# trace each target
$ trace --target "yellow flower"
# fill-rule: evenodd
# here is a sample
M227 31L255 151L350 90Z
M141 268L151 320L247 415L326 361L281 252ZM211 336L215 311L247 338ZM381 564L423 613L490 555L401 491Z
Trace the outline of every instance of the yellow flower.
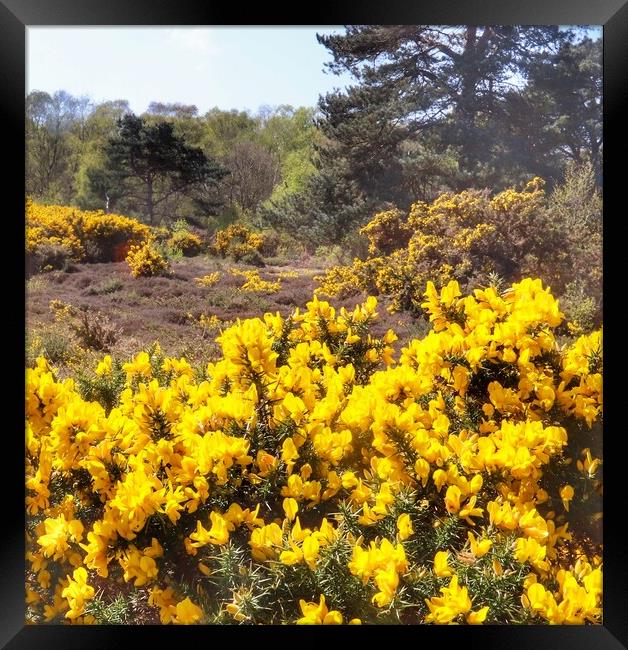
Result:
M197 623L202 617L203 613L201 609L191 601L187 596L184 600L176 604L173 620L174 624L183 624L185 625Z
M95 371L97 375L102 376L106 375L111 374L112 368L112 359L110 355L106 355L103 360L99 362Z
M430 611L425 620L427 622L433 622L437 624L449 624L462 614L467 614L471 609L471 601L468 595L468 591L466 587L460 587L458 583L458 576L454 575L451 579L449 585L440 589L442 596L426 599L426 603Z
M310 535L303 540L302 548L303 556L310 569L314 570L316 566L316 561L318 557L320 546L319 540L313 535Z
M584 456L584 460L578 460L576 464L579 471L585 474L590 478L593 478L597 470L601 463L601 459L593 459L591 453L590 449L587 448L582 451L582 455Z
M288 520L292 522L295 518L298 511L298 503L294 498L288 497L283 500L283 509L286 516Z
M467 616L466 620L468 624L475 625L481 624L485 621L490 607L486 606L475 612L470 612Z
M488 539L484 539L477 541L475 537L471 531L468 531L468 537L472 554L477 558L481 558L489 551L493 544L492 540Z
M118 560L124 572L124 580L128 582L135 579L134 586L138 587L143 586L158 576L158 568L156 562L151 556L150 547L142 553L132 545L126 552L122 553Z
M375 336L369 328L377 316L374 298L349 311L316 298L287 317L274 313L225 325L215 360L198 370L185 358L164 358L156 346L135 356L123 366L106 356L96 369L102 377L120 366L128 377L115 407L83 399L74 378L62 379L43 357L26 371L26 486L28 591L28 620L90 622L85 610L96 586L88 584L88 571L106 579L121 574L130 589L145 590L162 623L200 623L207 617L167 569L179 555L188 553L203 603L215 570L212 546L248 545L254 565L236 568L244 578L280 561L288 589L300 575L341 570L333 561L337 547L350 548L346 569L361 582L374 603L354 603L373 623L379 610L402 604L410 587L427 575L436 580L425 622L445 624L494 622L483 599L463 585L479 572L492 585L512 576L512 567L502 566L490 549L512 538L511 556L523 578L521 606L539 621L563 625L601 622L602 574L600 557L585 558L569 526L575 513L548 513L551 497L543 486L574 444L563 424L575 417L591 424L602 415L601 331L560 348L553 331L562 318L557 302L539 280L528 278L502 292L490 287L462 296L447 263L434 270L425 295L424 251L435 245L432 225L447 228L458 218L469 221L450 237L458 251L490 241L478 239L478 195L471 193L413 206L407 220L407 246L360 262L334 277L356 288L367 282L393 303L407 287L407 308L418 310L423 300L434 326L426 336L409 341L399 354L388 348L395 335ZM410 543L424 530L442 531L456 518L467 533L450 551L447 544L429 560L416 555ZM233 621L254 621L245 584L216 607ZM590 499L600 500L600 462L586 448L574 461L582 481L591 480ZM318 603L301 602L302 622L336 624L344 621L340 611L329 611L322 598ZM566 511L576 497L577 486L557 484ZM509 215L510 194L501 196L494 209ZM262 281L234 267L242 283ZM523 613L511 611L497 617L502 623ZM65 318L69 312L59 303L54 311ZM328 521L323 514L340 512L344 516ZM494 372L503 366L518 379ZM462 255L459 272L471 271ZM290 604L277 603L277 611L288 611ZM208 316L204 327L219 328Z
M383 607L391 603L393 599L399 583L399 576L396 568L394 564L389 564L384 568L378 570L375 575L375 582L379 590L372 599L375 604L379 607Z
M459 487L454 485L450 485L447 489L445 497L445 503L447 511L451 514L458 513L460 509L460 505L461 491Z
M547 547L540 544L536 539L527 537L523 538L518 538L516 541L514 556L520 563L529 562L532 566L541 571L547 571L549 568L549 564L546 560Z
M172 622L176 609L177 601L173 589L169 587L163 590L157 587L153 587L149 592L148 605L159 607L160 613L160 619L162 624L167 624Z
M222 545L227 543L229 539L229 531L234 529L234 525L218 512L211 512L210 517L212 525L209 531L202 526L201 521L197 521L197 530L190 535L191 546L196 548L204 546L208 544L217 545Z
M65 616L70 619L76 619L84 613L85 603L93 597L95 593L94 588L87 584L87 572L82 566L74 570L72 577L67 576L68 586L64 588L61 594L68 602L69 608Z
M459 512L459 517L464 519L471 525L475 525L471 517L481 517L484 509L474 506L478 497L474 494Z
M449 552L447 551L440 551L435 554L434 559L434 572L436 576L441 577L448 577L453 575L453 571L448 564Z
M342 624L343 620L342 614L336 610L329 611L326 605L324 595L321 594L320 599L318 604L317 604L300 599L299 603L303 616L295 622L299 625L306 625L310 624L321 625L338 625Z
M47 534L42 535L37 539L37 543L41 546L45 556L55 559L61 559L70 548L68 541L80 542L83 534L83 525L80 520L66 520L65 514L60 514L56 519L48 518L43 522Z
M546 606L546 602L548 595L544 587L540 584L535 582L528 587L525 596L525 604L534 611L537 612L544 610Z
M574 495L574 488L570 485L566 485L560 488L560 496L564 507L566 511L569 511L569 502L573 499Z
M257 528L252 531L249 543L252 549L252 554L255 559L262 562L270 559L274 559L277 555L276 549L282 545L282 533L281 528L274 522L271 524Z
M411 520L407 513L403 513L398 517L397 521L398 539L401 541L408 539L414 532Z

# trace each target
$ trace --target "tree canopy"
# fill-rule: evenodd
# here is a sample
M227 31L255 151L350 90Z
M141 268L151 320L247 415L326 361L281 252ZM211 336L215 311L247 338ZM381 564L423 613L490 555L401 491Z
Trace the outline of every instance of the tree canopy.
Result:
M349 71L356 83L320 97L317 125L321 134L316 160L319 175L306 188L307 198L286 198L273 204L269 218L275 222L303 220L303 210L307 205L313 229L321 221L340 219L347 228L368 218L372 210L392 203L405 209L415 199L430 200L443 191L459 191L471 187L499 190L540 174L551 186L563 176L568 161L591 160L599 177L601 158L601 42L585 38L581 31L550 26L467 26L452 27L394 26L347 26L344 33L318 36L319 42L328 49L333 59L328 65L332 72ZM338 194L327 191L330 186L352 188L346 195L352 206L336 203ZM365 209L359 216L353 208L360 203Z
M182 138L175 135L173 125L165 121L149 124L141 117L130 114L119 119L117 133L109 139L105 149L105 169L123 190L123 194L135 201L142 207L148 217L149 223L153 224L156 210L167 201L193 186L201 184L215 184L229 172L206 156L201 149L187 145Z
M319 43L330 52L329 72L348 71L354 80L349 86L320 96L317 107L263 106L256 112L212 108L202 115L196 106L175 102L152 101L144 114L135 117L124 99L99 103L61 91L51 94L34 90L27 98L27 193L39 201L72 204L85 209L114 209L150 221L186 219L199 224L226 223L241 218L256 226L269 226L315 246L340 238L349 243L374 212L395 206L406 211L415 200L430 201L444 192L473 188L499 192L507 187L520 186L536 175L546 179L549 191L563 178L569 165L591 163L598 187L602 177L602 71L601 40L592 40L586 28L547 26L408 26L348 25L341 33L318 36Z

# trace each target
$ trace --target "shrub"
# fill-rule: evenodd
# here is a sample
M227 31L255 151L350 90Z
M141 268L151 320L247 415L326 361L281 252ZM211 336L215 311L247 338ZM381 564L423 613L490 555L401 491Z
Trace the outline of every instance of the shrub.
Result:
M369 245L369 254L379 253L384 254L389 254L398 249L406 247L412 234L412 229L410 225L403 220L404 215L402 211L397 209L377 213L371 221L359 231L368 237Z
M235 223L222 230L216 231L213 247L214 252L223 258L230 257L235 261L240 261L246 255L254 255L259 252L264 240L262 236L249 230L247 227L240 223Z
M580 280L575 280L568 284L565 291L560 300L561 306L569 322L568 325L572 332L581 333L586 332L588 333L600 325L599 316L599 309L595 299L588 295L585 290L584 283Z
M202 247L202 241L199 236L191 232L184 230L176 230L167 242L169 247L174 251L180 252L184 257L192 257L200 254Z
M50 304L50 309L54 312L56 321L66 324L83 348L108 352L119 338L121 331L105 314L91 309L86 306L76 307L58 300L53 300Z
M29 275L45 271L56 270L65 270L73 257L73 253L71 249L62 243L42 243L34 248L32 253L27 258L27 272Z
M43 358L26 375L27 618L32 622L103 623L102 593L135 594L144 619L172 623L531 623L601 623L602 563L585 517L601 507L600 440L593 434L602 417L602 331L583 336L562 349L553 336L563 320L556 301L539 280L526 279L499 293L489 287L465 296L453 280L439 292L429 283L422 299L433 329L395 354L392 330L379 339L370 330L378 315L374 296L349 311L315 299L286 319L277 314L237 322L218 337L222 355L198 376L187 361L144 351L123 365L124 387L113 410L80 396L72 379L61 381Z
M584 282L585 291L596 300L598 315L601 308L601 265L596 262L602 253L596 200L590 199L586 212L590 219L577 218L579 226L568 231L555 221L559 205L564 206L567 196L578 195L584 200L584 185L593 191L589 184L568 177L565 182L566 190L558 190L548 199L544 191L544 180L533 178L521 191L511 188L492 196L486 191L469 190L441 195L431 203L415 202L406 217L398 210L381 211L360 231L369 238L369 258L355 259L352 265L333 267L320 279L319 294L331 296L349 294L353 286L373 294L384 294L392 297L391 308L420 314L423 288L430 279L442 286L454 278L463 288L489 283L492 276L499 276L509 283L530 275L543 278L560 296L575 274Z
M272 257L276 256L280 245L286 241L280 234L273 230L267 230L262 233L262 243L259 249L259 253L264 257Z
M247 293L264 293L269 294L276 293L281 287L281 281L270 281L262 279L258 271L241 271L237 269L231 269L231 274L236 276L245 278L245 282L240 286L240 291Z
M221 273L217 271L201 277L194 278L195 283L200 286L207 287L211 287L218 283L219 279L220 281Z
M57 365L64 365L71 361L74 357L74 352L72 348L72 342L66 333L60 331L56 328L52 327L45 327L40 329L30 337L27 343L27 365L32 366L36 365L36 358L41 355L51 363Z
M232 324L230 321L222 321L216 314L209 315L202 313L195 319L192 314L188 314L189 319L193 321L199 327L203 338L211 338L213 341L217 335L221 332L221 330Z
M190 224L184 219L177 219L172 225L172 233L183 232L189 232Z
M285 232L280 232L270 229L262 231L263 240L259 252L264 258L279 257L287 257L294 260L305 254L305 248L302 242Z
M160 226L161 227L154 227L152 230L152 234L153 238L156 243L161 245L165 245L170 238L172 233L168 228Z
M99 312L94 312L87 309L81 309L77 314L75 322L70 325L71 329L74 333L83 347L99 351L109 351L116 342L121 334L121 330L111 322L107 316Z
M589 162L578 165L573 164L568 167L564 182L556 187L548 198L547 209L547 220L555 232L555 240L559 242L558 250L548 256L552 266L556 268L555 279L550 280L554 289L559 295L565 292L573 293L574 287L570 290L568 286L575 282L586 296L595 303L595 318L598 322L601 318L602 298L602 199L596 186L594 169Z
M265 262L261 255L258 251L252 250L243 253L238 261L243 264L247 264L252 266L261 267L265 267Z
M104 409L107 414L118 405L120 396L125 386L125 374L119 361L113 359L107 354L93 372L79 371L76 378L78 391L82 398L89 402L98 402Z
M357 263L353 266L335 266L330 268L321 276L315 276L314 280L318 282L319 286L315 291L317 295L324 295L337 297L343 299L355 295L360 292L364 283L362 279L357 276L355 268Z
M134 219L119 215L105 213L101 211L81 211L70 206L42 205L26 200L26 251L28 255L37 257L41 249L47 245L59 245L68 251L71 261L103 262L120 261L124 259L130 245L143 242L149 237L150 228Z
M127 254L126 261L130 268L133 277L150 277L163 274L169 267L168 262L164 256L157 250L152 243L148 242L141 245L132 246Z
M346 256L348 255L342 246L336 244L334 245L322 245L317 247L315 251L314 256L323 263L331 266L338 265L348 262L351 258Z

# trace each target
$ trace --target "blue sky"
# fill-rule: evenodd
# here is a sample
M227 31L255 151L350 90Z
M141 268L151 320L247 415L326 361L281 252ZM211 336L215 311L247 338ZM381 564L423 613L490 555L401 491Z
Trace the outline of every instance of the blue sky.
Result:
M27 32L27 90L55 91L63 89L77 96L87 95L96 101L127 99L136 114L145 111L151 101L195 104L201 114L214 107L255 111L263 105L315 106L319 96L337 87L343 88L351 82L350 75L336 76L324 70L324 63L332 59L327 50L316 41L315 33L342 33L342 27L84 27L28 27ZM588 30L591 37L599 36L600 29Z
M211 28L194 27L132 28L108 27L28 27L27 32L27 90L57 91L62 88L74 95L88 95L95 101L128 99L133 111L140 113L146 110L151 101L176 102L196 105L201 114L213 107L256 111L260 105L315 106L319 95L338 87L344 87L350 80L349 76L339 77L323 70L323 64L331 59L326 49L316 41L315 33L341 32L341 27Z

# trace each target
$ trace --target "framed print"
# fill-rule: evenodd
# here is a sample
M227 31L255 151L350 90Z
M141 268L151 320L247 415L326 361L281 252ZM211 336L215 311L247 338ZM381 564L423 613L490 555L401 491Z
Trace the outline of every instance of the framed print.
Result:
M15 300L6 322L16 339L4 347L24 357L27 382L6 381L7 429L5 533L0 640L5 648L113 646L156 638L164 644L228 629L234 636L299 634L302 625L337 626L330 643L379 624L427 639L501 647L622 648L628 643L625 542L622 536L623 469L620 383L602 380L621 367L621 354L602 354L620 345L618 315L603 329L604 311L618 309L614 244L625 138L628 8L623 0L579 6L568 2L501 2L313 8L306 26L260 12L256 25L240 25L235 11L200 4L0 0L5 143L19 182L6 186L8 245L26 274L4 284Z

